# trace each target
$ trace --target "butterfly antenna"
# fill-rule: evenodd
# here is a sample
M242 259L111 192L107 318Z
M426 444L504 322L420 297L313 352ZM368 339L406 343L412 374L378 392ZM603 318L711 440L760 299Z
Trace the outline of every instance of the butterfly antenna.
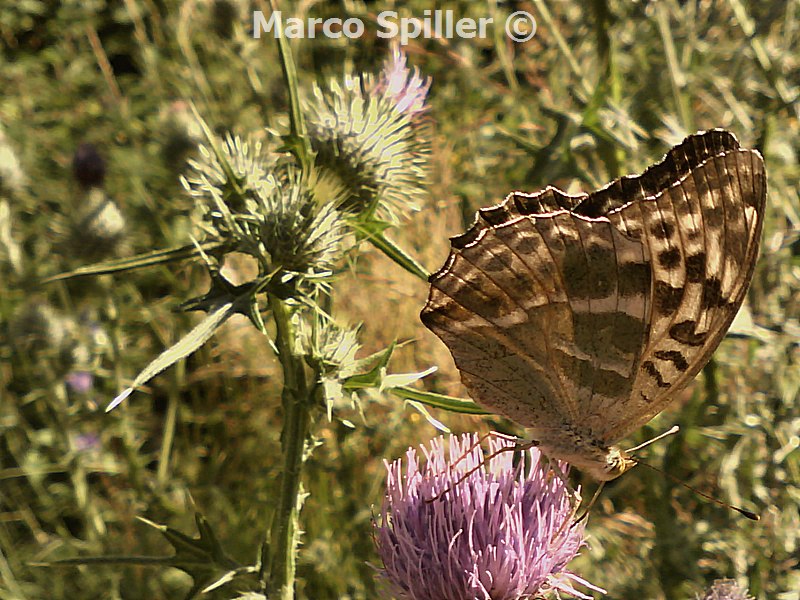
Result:
M735 511L747 518L754 521L759 521L760 517L758 514L750 511L725 502L708 494L703 492L683 481L673 475L643 461L636 459L637 463L645 466L665 476L674 482L710 501L718 505Z
M670 435L677 433L680 429L678 425L675 425L667 431L661 434L630 449L626 450L626 453L630 454L635 452Z

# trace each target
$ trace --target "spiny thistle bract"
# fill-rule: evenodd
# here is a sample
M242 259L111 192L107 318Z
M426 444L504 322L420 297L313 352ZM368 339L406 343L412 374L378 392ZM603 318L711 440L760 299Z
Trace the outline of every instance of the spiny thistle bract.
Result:
M423 80L416 69L412 71L406 65L405 55L395 49L377 81L368 75L361 77L345 76L342 82L332 80L325 89L315 85L312 97L306 101L306 121L311 145L316 155L316 165L321 169L336 176L350 195L342 208L348 212L357 213L373 210L378 217L392 221L417 209L416 202L423 196L430 142L427 122L423 117L426 108L424 104L430 84L429 80Z
M513 451L494 453L501 448L514 446L512 441L496 437L490 438L491 457L487 465L476 435L450 436L449 461L445 452L443 438L433 439L429 449L422 447L427 463L420 467L417 451L412 448L407 451L405 469L400 459L388 465L387 486L380 525L376 524L375 539L384 566L380 572L389 589L400 600L517 600L552 591L569 593L580 598L592 598L574 589L573 582L603 592L564 568L584 544L583 525L574 521L574 498L567 484L550 468L540 463L541 455L535 447L527 451L528 468L513 466Z
M216 140L215 147L220 151L221 157L217 156L210 144L198 144L199 157L188 161L190 172L180 179L190 195L200 202L201 206L210 201L212 197L217 196L226 201L237 198L241 193L247 194L252 192L261 181L266 178L275 161L275 156L265 149L261 141L244 140L228 133L223 140ZM230 179L228 168L234 179Z

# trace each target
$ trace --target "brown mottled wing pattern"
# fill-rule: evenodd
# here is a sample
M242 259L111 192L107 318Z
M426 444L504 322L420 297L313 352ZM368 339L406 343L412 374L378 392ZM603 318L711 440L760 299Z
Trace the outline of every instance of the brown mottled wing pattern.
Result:
M766 197L766 178L763 161L758 152L740 148L734 136L724 131L716 130L690 138L667 156L674 170L688 173L649 200L630 204L608 214L610 221L632 236L641 239L651 257L652 288L652 313L647 343L643 351L627 418L608 419L600 433L601 439L616 440L646 423L669 404L677 391L686 386L704 366L725 335L744 299L755 267L760 241Z
M591 195L569 196L552 187L533 195L512 193L502 204L479 211L472 229L452 239L452 250L444 267L431 276L431 295L420 317L449 347L473 400L531 429L533 438L554 439L562 429L583 431L600 443L610 444L650 419L668 404L673 393L693 378L719 343L743 299L756 258L766 189L763 164L757 152L740 149L734 136L718 130L692 136L640 176L619 179Z

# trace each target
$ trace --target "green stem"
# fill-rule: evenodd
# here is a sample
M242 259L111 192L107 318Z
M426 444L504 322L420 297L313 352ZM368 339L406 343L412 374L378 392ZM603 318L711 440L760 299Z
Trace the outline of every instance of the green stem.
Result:
M312 161L312 153L310 143L307 136L301 107L297 74L290 47L287 39L283 34L281 21L277 20L276 26L278 30L276 36L280 57L280 61L285 81L289 104L290 134L284 140L300 162L304 176L308 176ZM270 0L270 5L273 13L277 12L275 0Z
M277 503L268 539L262 552L261 582L270 599L293 600L299 511L301 505L300 484L313 400L302 358L292 353L296 340L290 318L291 312L288 306L273 294L268 293L268 300L276 325L276 345L284 376L282 399L284 414L281 442L283 457L283 467ZM297 74L290 47L278 21L277 43L288 97L290 122L290 133L284 137L285 144L294 154L300 164L305 182L312 168L312 153L302 114ZM272 11L276 13L276 0L269 0Z
M300 504L300 482L310 421L311 397L302 358L292 353L295 341L295 335L290 319L290 310L284 302L272 294L268 294L269 302L276 325L276 343L283 370L284 382L282 397L284 412L283 427L281 438L283 465L278 497L269 537L268 582L266 578L266 567L262 566L261 581L271 599L290 600L294 599L295 559L298 534L298 519Z
M159 461L157 473L157 481L160 486L164 486L168 481L169 475L170 459L177 422L177 415L180 402L180 383L183 378L185 370L185 361L179 361L173 373L168 399L167 413L164 420L162 444L159 453Z

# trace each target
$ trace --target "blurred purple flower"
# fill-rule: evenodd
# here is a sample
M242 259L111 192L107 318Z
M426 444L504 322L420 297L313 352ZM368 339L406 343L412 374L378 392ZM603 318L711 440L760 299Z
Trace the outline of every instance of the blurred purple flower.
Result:
M711 587L706 591L701 600L754 600L748 594L746 589L742 589L734 579L720 579L714 581Z
M68 373L65 378L67 386L73 391L77 393L86 393L93 387L93 376L91 372L85 371L73 371Z
M574 523L573 499L570 489L550 467L540 463L541 454L535 447L527 451L529 467L513 467L513 452L503 452L489 459L488 466L474 434L450 438L450 460L446 459L443 438L432 440L430 450L422 448L428 462L421 469L416 449L409 448L404 471L401 460L388 464L387 489L383 504L381 524L375 523L377 548L384 565L381 573L395 597L406 600L506 600L527 598L553 590L587 599L592 598L574 589L573 582L604 592L564 568L584 544L583 525ZM510 440L493 437L490 441L490 452L513 445Z
M431 78L422 78L417 67L412 70L407 67L405 54L398 48L394 48L386 62L380 78L375 88L376 92L381 93L395 104L398 111L404 113L411 117L423 112L427 109L425 102L431 83Z
M93 433L82 434L75 437L74 442L76 450L81 451L88 451L98 449L100 445L100 439L98 435Z

